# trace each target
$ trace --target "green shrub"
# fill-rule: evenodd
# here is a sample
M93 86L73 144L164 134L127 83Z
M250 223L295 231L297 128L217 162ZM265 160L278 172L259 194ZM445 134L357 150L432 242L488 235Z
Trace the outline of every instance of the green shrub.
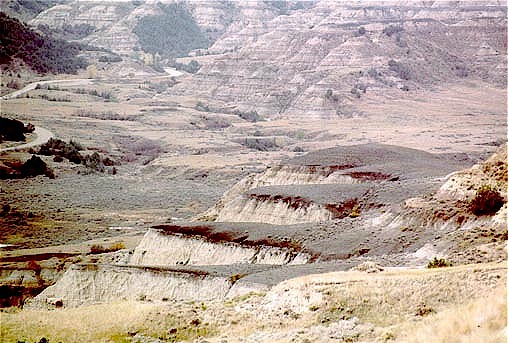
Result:
M205 112L209 112L211 111L209 105L204 103L200 101L198 101L195 106L195 109L199 111Z
M80 151L84 150L84 148L81 143L77 142L79 141L74 141L72 138L69 142L69 144L73 146L76 150Z
M485 215L492 215L496 213L502 207L504 203L504 199L499 192L488 185L485 185L479 188L474 198L469 202L468 209L470 212L478 216Z
M427 264L427 268L434 268L449 267L453 264L447 261L443 258L438 259L437 257L433 257L435 258Z
M271 138L265 138L259 137L261 138L253 137L249 137L244 139L241 143L243 145L250 149L254 149L260 151L266 151L277 150L279 147L276 143L275 139Z
M420 317L426 316L430 314L435 313L435 310L424 303L422 303L417 307L415 315L418 316L422 316Z
M334 102L338 102L339 100L339 99L338 95L334 94L333 91L334 90L328 89L325 93L324 97L326 100Z
M201 65L195 60L191 60L188 64L175 62L177 63L174 64L175 69L180 70L182 70L186 72L194 74L198 72L201 67Z
M378 81L382 81L381 73L376 70L376 69L372 67L373 68L368 69L367 74L372 78Z
M109 62L114 63L123 61L122 60L122 59L119 55L113 54L115 55L109 56L104 55L99 57L98 61L101 62Z

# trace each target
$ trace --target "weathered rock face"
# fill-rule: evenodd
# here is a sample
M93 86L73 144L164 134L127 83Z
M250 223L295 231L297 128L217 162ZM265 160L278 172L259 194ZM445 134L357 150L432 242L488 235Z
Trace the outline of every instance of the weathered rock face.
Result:
M286 265L304 264L310 259L310 255L303 253L281 248L262 246L256 247L244 246L238 243L228 242L210 242L202 237L187 237L180 235L176 235L164 234L157 230L152 229L147 232L131 258L129 264L134 265L157 266L184 265L219 265L242 264L263 264Z
M75 1L60 5L56 5L41 13L29 23L33 26L44 25L54 28L61 28L65 25L91 25L95 31L83 39L86 43L110 49L115 52L130 56L136 55L135 51L141 50L137 35L133 31L141 17L160 15L162 11L159 1L148 0L136 2L107 2L103 3ZM264 21L274 18L278 13L278 9L261 1L257 2L203 1L198 3L194 2L183 2L170 0L161 2L165 5L173 3L177 3L184 6L189 12L204 33L214 42L226 32L235 32L246 26L262 27Z
M240 30L226 32L208 51L215 55L199 58L202 68L191 80L199 96L235 104L244 109L255 109L263 115L271 117L284 114L293 117L317 118L355 115L354 104L364 91L393 87L414 89L432 83L447 82L469 77L505 85L506 29L506 8L498 3L473 5L465 2L441 4L421 2L402 3L398 2L351 3L322 1L308 9L296 10L263 22L264 25L247 25ZM182 92L189 87L184 82L170 91Z
M279 165L267 169L264 173L251 175L241 180L226 193L216 205L197 218L203 220L213 219L217 221L242 222L264 222L274 224L289 224L326 221L337 217L332 210L326 207L327 203L311 202L297 196L293 198L285 196L270 195L253 193L247 196L245 192L263 187L291 185L295 186L302 185L324 185L328 184L337 185L347 185L358 184L370 181L386 180L392 176L379 172L361 172L351 171L354 165L327 165L323 166L315 165Z
M479 187L486 185L498 190L505 199L507 198L508 180L508 157L507 150L508 144L505 144L499 148L497 152L484 162L475 165L469 169L451 174L435 196L439 199L445 199L468 200L472 199Z
M215 221L222 222L253 222L266 223L278 225L285 225L316 222L322 222L332 220L334 217L333 213L329 211L319 204L311 203L304 205L295 205L289 201L274 201L271 199L252 197L238 197L228 203L226 208L217 214Z
M334 219L357 215L358 210L362 205L370 207L388 203L396 203L404 200L408 194L388 185L393 182L432 177L445 177L447 169L451 171L457 162L421 151L387 145L369 144L327 149L307 154L285 162L285 164L269 168L263 173L251 175L241 180L234 186L211 208L195 219L199 220L227 222L262 222L279 225L328 221ZM409 191L416 191L413 186L407 186ZM379 193L380 197L374 194Z
M500 1L410 2L341 2L319 1L306 3L294 2L234 1L181 2L197 24L213 43L212 47L189 53L202 65L200 71L169 90L171 94L187 94L191 88L194 95L211 103L218 100L246 110L254 109L266 117L285 115L293 117L318 118L359 115L355 106L365 92L376 92L385 88L416 89L427 85L479 79L497 86L506 87L506 4ZM52 27L87 24L96 29L82 41L142 60L138 38L132 31L141 18L162 13L158 1L102 3L75 1L67 4L55 6L39 14L30 24L35 26L42 24Z
M264 173L248 177L235 186L244 190L274 185L287 185L310 184L341 184L339 183L349 184L361 182L361 180L341 171L351 168L351 165L335 166L314 166L281 165L268 168Z
M53 268L25 268L17 266L6 267L2 266L0 269L0 287L1 291L0 300L0 307L22 306L26 299L35 296L48 286L54 284L57 279L63 274L63 271L58 271Z
M132 4L125 2L98 3L94 2L77 2L54 6L41 13L29 23L33 26L46 25L52 28L61 28L65 25L80 25L85 24L94 27L94 31L82 40L87 43L97 46L107 48L119 53L131 54L135 48L139 48L137 37L132 33L132 29L136 22L135 19L139 18L140 14L147 15L153 14L155 10L150 6L143 6L139 10Z
M156 269L139 268L133 267L85 265L75 265L66 272L56 284L47 288L29 303L26 307L46 307L52 299L61 299L62 305L72 307L91 303L112 301L121 299L132 300L159 300L167 299L204 300L223 299L233 284L227 278L189 272L179 272Z

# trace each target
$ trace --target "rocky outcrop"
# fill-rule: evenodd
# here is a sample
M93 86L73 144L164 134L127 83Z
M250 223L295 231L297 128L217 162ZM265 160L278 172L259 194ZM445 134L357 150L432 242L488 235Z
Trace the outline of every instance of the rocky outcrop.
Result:
M25 306L29 307L48 307L53 299L60 299L63 306L70 307L100 302L105 302L123 299L128 300L148 300L159 301L172 299L189 300L207 300L224 299L233 283L226 277L214 276L209 275L205 272L193 271L182 271L159 268L133 267L105 265L73 265L56 284L47 288Z
M112 2L100 3L76 1L54 6L44 11L30 21L30 25L36 27L40 25L46 25L52 28L61 28L66 25L74 26L81 25L88 25L94 28L90 34L83 38L83 41L92 45L106 48L126 56L141 58L139 40L133 30L142 17L161 15L162 11L159 1L149 1L135 2ZM244 26L255 27L262 27L264 21L272 19L279 14L278 9L263 2L202 1L198 3L192 2L177 2L188 11L204 33L213 41L225 34L240 31ZM177 1L167 1L162 3L166 5ZM233 46L233 44L223 43Z
M255 222L264 222L274 224L289 224L330 220L336 217L325 204L321 204L301 198L298 194L294 197L258 194L255 191L247 195L248 191L263 187L286 185L295 185L356 184L377 179L383 180L389 178L387 174L342 171L352 166L275 166L260 174L251 175L241 180L226 193L216 205L197 218L199 220L233 221L244 222L248 221Z
M58 278L63 274L63 270L46 266L42 267L36 262L32 261L24 266L19 263L7 264L0 265L0 307L22 306L26 299L33 297L40 293L47 287L55 283Z
M273 201L269 199L253 197L239 197L228 203L227 207L220 211L215 218L215 221L224 222L258 222L279 225L326 221L333 219L333 214L317 204L311 203L293 206L291 202L277 201Z
M116 52L130 55L135 49L139 49L139 44L137 38L132 32L133 25L135 25L135 19L139 18L140 14L149 15L154 12L150 6L144 6L140 9L135 8L133 4L125 3L106 3L80 2L76 1L71 3L54 6L39 14L37 17L30 21L30 25L37 27L39 25L46 25L53 28L61 28L65 25L89 25L94 28L93 32L82 40L93 45L110 49Z
M355 103L364 93L385 88L413 89L434 83L455 81L470 77L477 78L499 85L506 85L504 77L506 50L504 39L506 32L506 7L497 2L477 4L462 2L440 4L424 2L401 3L379 2L350 3L322 1L315 3L312 8L288 11L285 15L266 20L260 25L246 25L240 30L226 32L208 51L216 56L198 59L202 66L199 72L189 80L171 89L172 93L180 94L189 89L188 84L197 85L192 89L201 97L236 104L243 110L255 109L262 115L272 117L287 115L293 118L325 118L360 115L355 109Z
M365 144L339 147L317 151L294 158L279 165L268 168L265 172L248 176L237 183L211 208L196 218L196 220L230 222L264 222L272 224L293 224L325 221L349 216L355 207L370 207L404 200L408 193L401 194L401 186L397 189L390 186L390 183L405 182L423 177L443 177L457 166L464 166L467 161L457 161L453 156L444 157L417 150L379 144ZM406 186L410 193L419 191L413 186ZM374 195L379 191L381 196Z
M499 191L504 198L508 198L507 194L508 186L508 156L507 151L508 143L505 143L490 157L485 161L475 165L469 169L453 173L447 177L447 181L443 184L437 193L436 198L444 200L448 199L461 200L471 200L480 186L489 186Z
M220 265L243 264L257 264L290 265L305 264L311 258L309 254L288 249L268 246L253 246L232 242L210 242L204 237L198 236L190 237L178 234L169 234L159 230L150 229L136 248L130 260L131 265L159 266L182 265Z
M26 302L24 308L33 309L64 307L74 307L99 303L124 300L163 302L173 300L201 301L220 300L227 298L232 298L255 292L267 291L269 287L265 283L253 281L246 281L242 279L246 274L240 270L229 267L207 271L202 269L184 268L130 266L126 265L88 264L75 264L66 271L56 284L46 288L40 294Z
M315 204L308 206L291 206L290 202L270 201L265 201L254 196L244 198L243 194L253 189L270 186L279 185L337 184L351 184L363 182L363 179L342 171L352 167L352 165L334 166L314 166L280 165L270 167L263 173L250 175L240 181L224 194L217 204L200 216L198 220L213 219L217 221L251 221L273 223L273 224L307 222L328 220L333 217L327 210ZM279 219L269 219L269 213L278 213ZM299 209L298 213L294 213L295 209Z

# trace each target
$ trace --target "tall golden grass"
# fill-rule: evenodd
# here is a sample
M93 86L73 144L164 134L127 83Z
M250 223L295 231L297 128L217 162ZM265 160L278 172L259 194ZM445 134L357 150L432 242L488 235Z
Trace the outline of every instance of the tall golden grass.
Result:
M13 342L24 341L28 343L37 342L43 337L47 338L51 342L63 342L67 343L80 342L123 342L128 332L136 331L144 318L150 312L154 305L149 303L133 302L124 302L120 303L95 305L77 308L61 309L51 311L41 310L30 310L11 313L1 313L0 342Z
M430 342L437 343L494 343L507 342L507 300L506 287L499 287L495 293L485 298L477 299L465 305L455 307L429 316L421 322L413 324L404 328L405 333L401 335L400 342L417 343L426 343Z

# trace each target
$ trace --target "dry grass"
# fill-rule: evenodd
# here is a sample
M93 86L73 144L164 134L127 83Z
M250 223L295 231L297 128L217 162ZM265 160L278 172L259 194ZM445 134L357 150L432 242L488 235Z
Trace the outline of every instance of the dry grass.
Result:
M300 324L315 325L356 317L363 323L373 324L376 329L372 336L361 338L366 341L374 340L387 334L386 338L396 338L395 332L401 335L405 332L413 332L413 328L407 329L408 324L420 323L424 319L443 315L451 308L464 307L473 299L482 299L491 296L495 289L506 283L506 264L493 264L485 264L435 269L403 270L391 270L373 274L354 272L341 272L318 275L312 275L287 281L275 287L272 292L270 308L278 308L279 319L286 312L301 313ZM474 320L457 316L454 322L464 321L463 326L474 326ZM305 295L314 294L314 299L318 293L322 295L322 300L311 302L305 301ZM434 342L434 340L424 340L420 342ZM468 334L467 330L458 329ZM499 319L505 323L506 319ZM484 330L491 330L490 326ZM475 332L471 332L472 338ZM298 293L293 291L299 289Z
M450 309L425 318L422 322L416 323L412 323L407 327L404 328L405 334L397 341L411 343L423 343L427 342L444 343L474 343L478 342L487 343L507 342L507 306L506 287L499 287L494 294L486 298L475 300L466 305L457 306Z
M138 333L146 336L163 339L172 342L193 340L199 337L205 337L219 333L217 326L219 322L224 326L229 320L234 309L225 310L222 304L206 303L166 301L157 303L140 301L124 301L108 304L103 304L53 310L32 310L1 312L0 342L38 342L43 336L51 342L80 343L115 342L130 342L131 337Z
M38 342L43 336L51 342L124 342L128 332L134 331L153 308L153 304L137 302L124 302L121 303L98 305L69 309L62 309L53 311L35 310L30 310L11 313L1 313L1 342L15 342L19 341Z
M363 322L368 322L380 326L390 326L406 320L414 320L423 312L439 312L451 306L462 304L467 300L478 298L491 293L493 288L506 281L506 268L468 268L454 268L442 269L437 272L425 271L413 271L397 274L383 273L360 280L332 285L324 285L318 288L325 296L325 308L322 315L342 318L356 316Z
M486 264L434 269L402 270L387 270L378 273L346 272L311 275L284 282L265 294L252 294L222 302L189 302L165 301L156 303L150 302L124 302L50 311L29 310L10 313L2 312L1 342L36 341L45 336L52 342L128 342L129 333L137 333L170 341L191 341L201 336L212 342L220 342L223 337L227 337L228 342L235 342L253 333L288 332L288 342L292 331L319 325L328 325L339 320L358 317L362 323L373 325L374 331L364 331L359 338L366 343L386 339L413 343L428 342L501 342L506 332L506 264Z

